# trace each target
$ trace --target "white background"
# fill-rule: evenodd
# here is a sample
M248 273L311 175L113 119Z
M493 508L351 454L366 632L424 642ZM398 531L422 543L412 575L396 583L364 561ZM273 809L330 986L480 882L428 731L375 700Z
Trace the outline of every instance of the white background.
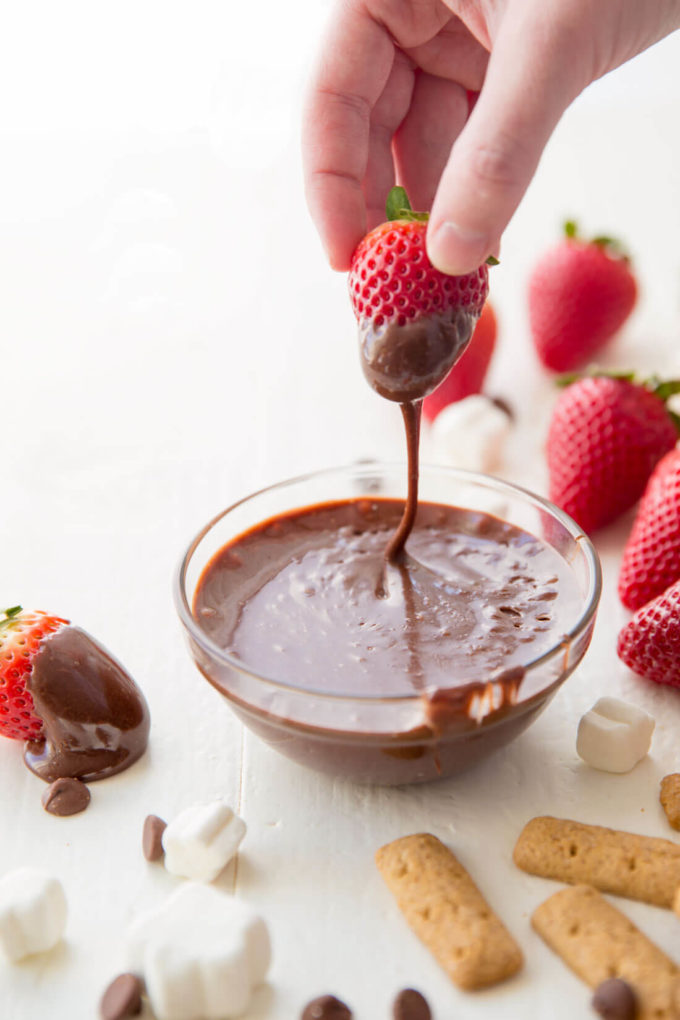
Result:
M0 873L24 863L44 866L62 878L72 910L65 942L53 952L13 968L0 961L0 1015L6 1020L94 1017L99 994L123 963L123 933L130 917L174 887L177 881L142 859L141 822L149 811L168 818L192 802L222 795L239 808L250 827L238 863L219 883L259 906L270 922L275 952L271 978L248 1015L255 1020L294 1020L307 998L331 990L352 1004L357 1020L382 1020L397 989L411 983L428 994L438 1020L547 1020L587 1015L588 992L539 941L528 925L529 912L556 886L515 871L510 852L522 824L536 813L551 813L672 837L657 802L659 778L679 767L680 695L639 682L615 659L615 633L626 618L614 595L617 559L630 518L599 537L607 587L593 646L581 668L533 728L513 746L466 776L429 787L387 791L355 787L307 773L244 734L216 693L202 681L185 651L170 598L173 571L192 534L219 509L259 486L302 471L368 456L402 457L399 411L372 394L360 374L344 279L330 272L304 208L298 150L301 95L329 4L313 2L17 4L3 13L0 50L0 604L44 608L69 617L95 635L125 663L148 695L154 724L149 755L128 773L93 787L89 811L70 819L52 819L39 806L43 785L23 767L19 744L0 742ZM506 396L519 412L505 475L544 488L542 444L554 392L533 358L526 326L526 274L568 214L578 217L587 231L621 233L633 250L642 286L638 309L608 357L613 363L680 372L680 125L680 39L675 36L588 90L562 120L505 243L491 291L502 328L489 388ZM388 840L420 829L435 832L459 854L526 951L523 976L488 993L468 997L454 989L400 919L372 864L374 849ZM658 720L652 755L626 778L594 773L578 762L573 748L578 717L600 693L618 693L654 712ZM649 906L620 904L640 926L680 959L677 918Z

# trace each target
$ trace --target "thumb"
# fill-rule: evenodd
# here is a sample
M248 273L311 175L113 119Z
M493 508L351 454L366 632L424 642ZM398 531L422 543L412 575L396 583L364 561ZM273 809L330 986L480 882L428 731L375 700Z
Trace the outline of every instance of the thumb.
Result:
M564 110L588 82L587 34L556 21L555 14L536 6L528 17L520 17L510 4L510 13L505 15L493 47L483 87L469 120L454 145L439 184L429 222L427 244L430 259L439 270L454 275L470 272L483 262L499 245L500 237L530 183L544 147Z

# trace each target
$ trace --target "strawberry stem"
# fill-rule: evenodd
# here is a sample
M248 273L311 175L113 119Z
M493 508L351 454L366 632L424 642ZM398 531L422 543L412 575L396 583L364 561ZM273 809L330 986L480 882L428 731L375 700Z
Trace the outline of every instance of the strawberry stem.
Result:
M595 245L605 250L608 255L613 258L620 259L627 262L630 261L630 256L626 248L619 240L608 235L598 235L587 241L579 237L578 230L578 226L576 220L567 220L563 225L563 230L565 237L571 240L579 240L583 243Z
M411 205L406 190L400 186L396 186L391 188L388 194L386 202L386 217L388 221L404 218L403 214L411 211Z
M680 393L680 380L670 380L662 381L655 376L645 381L645 385L661 399L665 402L672 396Z
M0 619L0 629L4 626L8 625L22 610L22 606L17 605L0 612L4 615L4 619Z
M386 215L387 221L403 220L427 222L429 219L429 212L419 212L412 209L406 190L400 186L396 186L391 188L386 201Z

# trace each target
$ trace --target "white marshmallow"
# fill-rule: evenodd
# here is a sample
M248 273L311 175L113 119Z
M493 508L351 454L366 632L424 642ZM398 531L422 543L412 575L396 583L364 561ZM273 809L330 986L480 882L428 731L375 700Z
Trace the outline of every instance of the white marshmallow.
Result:
M67 905L63 888L59 880L35 869L21 868L5 875L0 881L0 944L10 961L15 962L29 955L50 950L60 939L66 926L67 914Z
M506 439L511 429L511 422L509 416L485 396L477 394L452 403L439 413L432 424L430 433L433 459L448 465L485 472L496 470L501 465Z
M616 773L629 772L649 751L655 723L653 717L643 710L614 697L602 697L580 720L577 738L577 753L586 763L599 770Z
M136 920L129 929L127 942L129 967L133 972L143 976L154 1013L158 1020L223 1020L241 1015L248 1007L254 988L264 980L271 960L270 938L264 920L245 904L202 884L184 883L159 907Z
M246 832L246 825L224 801L215 801L207 804L196 804L184 810L163 831L162 843L165 854L165 867L173 874L199 881L211 882L221 872L235 854Z

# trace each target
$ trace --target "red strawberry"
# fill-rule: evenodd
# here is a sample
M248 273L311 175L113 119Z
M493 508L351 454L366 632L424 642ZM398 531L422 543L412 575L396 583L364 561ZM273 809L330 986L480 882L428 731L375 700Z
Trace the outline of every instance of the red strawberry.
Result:
M581 367L617 332L631 313L637 297L637 287L628 258L617 243L608 238L597 238L588 242L577 237L575 223L565 224L565 238L543 256L530 277L528 298L531 333L539 357L547 368L562 372Z
M656 467L645 490L633 527L624 551L618 585L619 595L625 607L636 610L660 594L680 578L680 449L676 448L667 454Z
M363 369L372 386L385 397L403 402L422 398L441 382L467 345L488 294L488 272L486 264L465 276L453 277L439 272L428 259L425 243L428 214L412 212L404 188L393 188L387 202L388 221L370 232L359 244L353 256L348 279L351 302L359 326Z
M637 674L657 683L680 687L680 580L638 610L619 635L617 649L619 657Z
M38 611L28 611L17 605L0 615L0 734L14 739L33 740L41 736L44 724L35 713L32 698L25 685L31 672L33 659L45 638L67 625L69 621Z
M612 522L639 499L656 464L676 444L678 433L673 418L666 408L663 397L646 385L635 383L629 378L615 378L601 375L583 378L567 387L555 405L547 439L547 456L550 480L549 497L567 512L588 532Z
M454 366L441 384L424 399L423 406L423 413L428 420L432 421L443 408L470 395L480 393L494 351L497 331L496 318L491 304L487 301L483 308L469 344L460 359Z

